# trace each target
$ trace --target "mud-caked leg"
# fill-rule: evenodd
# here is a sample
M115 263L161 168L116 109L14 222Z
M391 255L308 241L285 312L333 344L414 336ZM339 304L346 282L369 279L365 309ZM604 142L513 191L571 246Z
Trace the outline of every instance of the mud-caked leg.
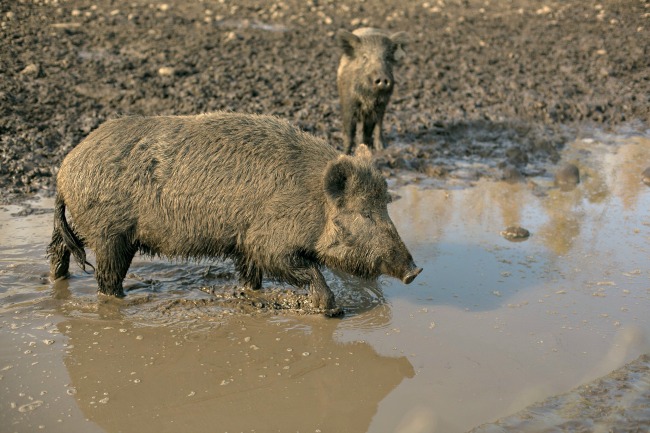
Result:
M119 297L125 296L122 284L136 251L136 247L132 244L124 237L117 236L104 239L95 246L96 260L96 277L99 288L99 292L108 295Z
M335 309L335 299L334 295L328 286L321 272L315 267L307 269L307 273L310 277L309 286L310 295L314 306L327 311Z
M242 262L237 264L237 269L239 273L239 282L242 287L253 290L258 290L262 288L262 284L263 274L261 270L254 265L250 264L246 264Z
M68 276L71 251L70 252L66 247L61 234L56 228L53 233L51 242L48 247L47 250L50 262L50 270L52 278L55 279Z

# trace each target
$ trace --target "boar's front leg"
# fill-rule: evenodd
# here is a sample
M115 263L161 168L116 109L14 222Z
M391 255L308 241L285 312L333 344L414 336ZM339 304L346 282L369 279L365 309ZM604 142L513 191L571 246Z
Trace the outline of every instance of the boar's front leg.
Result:
M354 147L354 143L357 129L357 120L354 115L351 109L344 109L342 117L343 135L343 152L346 154L351 154Z
M335 299L334 295L328 286L321 272L315 266L309 270L312 277L311 281L309 284L310 295L312 299L312 303L319 308L323 309L326 316L333 317L340 316L344 313L342 308L335 306Z
M237 266L239 274L239 281L241 286L248 289L254 290L258 290L262 288L262 282L263 274L261 270L256 266L252 264L240 261Z
M372 116L366 116L363 120L363 143L369 146L373 145L373 133L375 129L376 122Z
M334 295L328 286L321 272L315 264L310 264L304 267L297 267L292 270L292 279L300 286L308 286L312 304L316 308L323 310L326 315L331 317L341 315L343 310L336 307Z
M119 297L125 297L122 284L134 256L137 250L137 248L127 240L126 236L110 236L97 242L94 248L96 256L96 277L99 288L99 292L108 295Z
M381 150L385 148L384 139L382 129L383 119L379 118L376 123L374 129L374 140L373 145L375 150Z
M363 142L368 146L373 146L374 150L381 150L385 148L382 131L383 119L383 113L378 113L376 118L374 115L370 115L364 118L363 125Z

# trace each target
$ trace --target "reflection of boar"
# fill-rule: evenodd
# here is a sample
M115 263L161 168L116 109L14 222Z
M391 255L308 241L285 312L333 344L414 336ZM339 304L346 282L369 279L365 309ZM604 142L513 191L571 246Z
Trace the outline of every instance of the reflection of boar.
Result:
M100 292L123 297L122 282L136 252L183 258L233 258L242 284L253 289L261 288L263 274L299 286L308 286L315 307L330 310L334 308L334 298L319 269L322 264L360 277L373 278L385 273L411 283L421 270L416 267L387 212L389 197L385 180L372 165L369 151L363 146L354 157L341 155L325 142L307 134L274 117L217 112L198 116L158 117L129 117L105 122L65 157L58 174L53 237L48 249L53 277L58 278L67 275L70 253L83 266L87 263L83 244L87 244L96 253L96 276ZM74 223L73 231L65 220L66 206Z
M344 151L349 154L353 149L358 121L363 125L363 142L369 145L372 143L375 149L384 149L382 123L386 107L394 89L393 67L404 55L403 49L407 41L407 36L404 31L390 35L381 30L370 28L360 28L351 33L341 29L337 34L338 42L343 51L337 75L337 83L341 107L344 138Z

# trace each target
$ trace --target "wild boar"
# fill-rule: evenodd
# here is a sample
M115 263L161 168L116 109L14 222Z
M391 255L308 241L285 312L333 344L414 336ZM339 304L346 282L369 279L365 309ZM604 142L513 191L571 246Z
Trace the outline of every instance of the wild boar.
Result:
M395 81L393 73L394 65L404 57L404 49L408 40L406 32L399 32L391 35L381 30L373 28L361 28L350 32L340 29L336 36L339 45L343 52L337 72L337 84L341 107L344 143L344 152L349 155L354 148L357 124L361 123L363 131L363 143L371 145L378 150L384 148L382 125L386 107L393 92Z
M122 284L135 253L190 259L233 259L241 284L250 289L261 289L263 276L308 288L313 305L329 314L338 314L334 298L320 270L322 265L364 278L373 278L386 273L408 284L420 273L388 214L387 205L390 199L385 180L373 166L369 149L362 145L354 156L342 155L324 141L308 134L275 117L221 112L193 116L127 117L105 122L67 155L58 171L53 234L48 250L52 277L67 276L71 253L82 268L87 264L85 244L96 253L95 271L99 292L120 297L125 296ZM73 223L67 223L66 208Z

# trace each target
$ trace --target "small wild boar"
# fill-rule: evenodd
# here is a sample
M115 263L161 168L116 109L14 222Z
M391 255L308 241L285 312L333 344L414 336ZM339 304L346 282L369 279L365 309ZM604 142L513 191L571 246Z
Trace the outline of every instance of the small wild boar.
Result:
M361 123L363 130L363 143L373 145L375 149L384 149L382 126L385 110L394 89L393 66L404 57L404 48L408 41L406 32L400 32L390 35L382 30L371 28L360 28L351 32L339 30L336 37L343 52L337 74L337 84L341 107L344 142L344 152L348 154L354 149L357 124Z
M386 182L372 164L369 150L363 145L354 156L341 155L333 147L277 118L269 116L217 112L194 116L128 117L108 121L93 132L66 156L58 173L53 235L48 250L53 278L67 276L71 253L82 268L87 264L84 245L94 250L96 257L96 277L100 293L124 297L122 283L135 253L190 259L230 258L234 261L242 285L251 289L261 289L263 275L308 289L314 306L332 314L338 313L333 296L320 271L322 265L365 278L374 278L382 274L392 275L408 284L420 273L387 212L388 195ZM66 207L73 224L66 222Z

